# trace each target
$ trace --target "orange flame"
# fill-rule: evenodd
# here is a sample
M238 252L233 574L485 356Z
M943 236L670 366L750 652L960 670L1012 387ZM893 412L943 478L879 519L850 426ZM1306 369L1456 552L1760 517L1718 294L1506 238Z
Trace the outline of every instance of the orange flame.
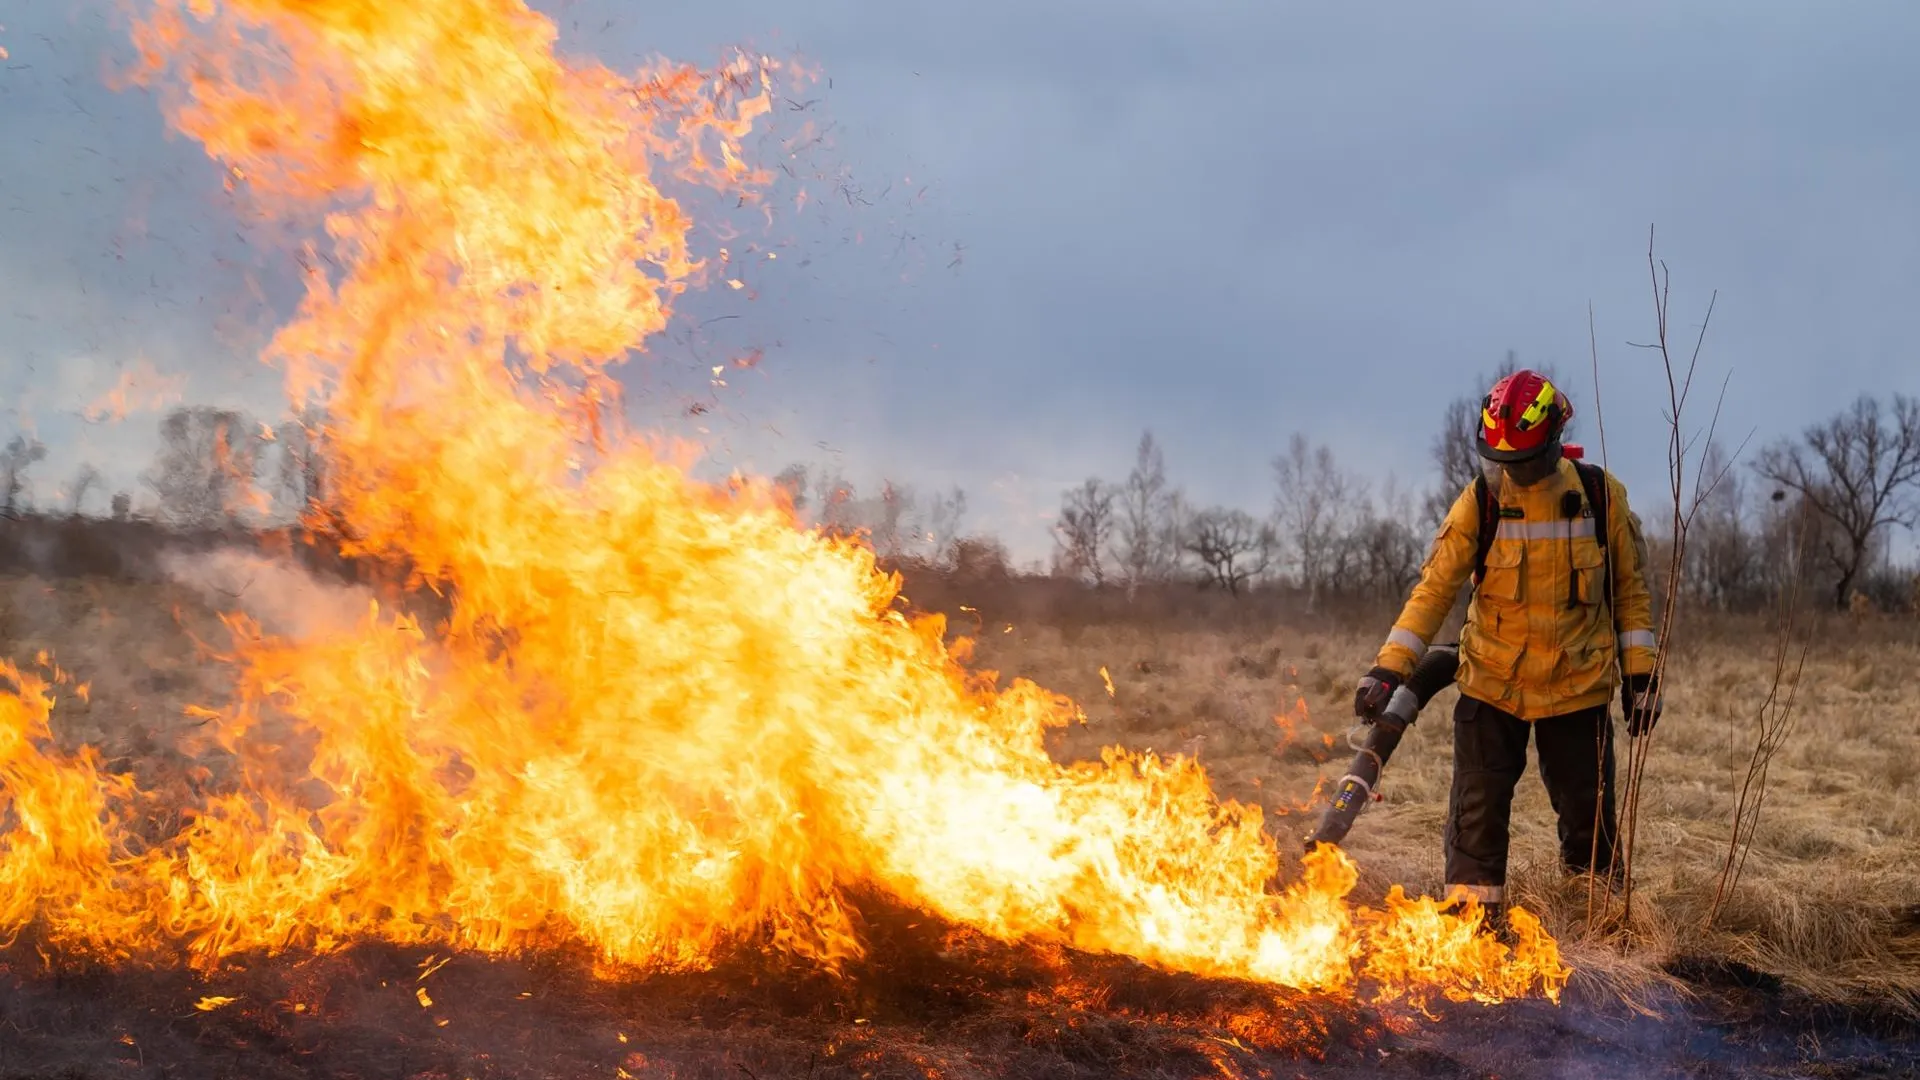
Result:
M697 967L746 934L830 967L864 952L850 896L873 888L997 938L1116 952L1186 971L1349 993L1374 980L1388 997L1556 995L1566 975L1550 937L1524 933L1515 952L1466 934L1471 924L1395 894L1383 912L1349 905L1357 870L1337 849L1315 851L1290 887L1270 892L1281 862L1258 808L1217 800L1196 762L1108 750L1101 762L1060 766L1045 751L1045 732L1078 716L1073 704L1022 680L1005 687L960 665L938 618L907 619L869 547L801 529L771 483L700 484L602 415L612 366L665 325L670 297L700 277L685 212L650 179L657 168L733 190L757 185L740 145L768 104L775 65L742 57L709 74L676 67L628 78L554 58L552 25L511 0L164 0L140 32L151 76L182 72L175 121L267 202L327 204L339 278L311 277L305 306L270 347L296 396L325 401L330 511L353 523L357 551L404 555L452 604L444 626L373 607L356 626L272 639L238 615L240 701L202 729L232 764L232 784L200 800L177 835L133 842L153 795L47 744L50 687L9 667L16 694L0 696L0 771L14 824L0 840L0 932L37 922L53 946L118 960L163 961L181 951L202 968L245 950L330 949L359 938L488 951L584 942L612 969ZM283 747L310 743L310 759L290 768Z

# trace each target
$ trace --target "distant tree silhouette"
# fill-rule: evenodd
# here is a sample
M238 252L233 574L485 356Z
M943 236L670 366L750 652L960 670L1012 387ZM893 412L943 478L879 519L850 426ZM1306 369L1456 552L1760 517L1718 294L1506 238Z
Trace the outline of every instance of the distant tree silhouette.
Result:
M91 463L82 465L70 487L68 512L70 516L79 516L82 512L87 494L102 482L102 473Z
M1300 585L1307 590L1309 606L1324 593L1339 589L1354 553L1349 540L1368 517L1368 497L1365 482L1340 467L1327 446L1311 446L1303 435L1293 435L1288 450L1271 461L1275 485L1272 522L1291 547L1293 567Z
M1756 467L1758 474L1799 498L1806 508L1833 527L1818 539L1819 550L1836 574L1833 597L1836 608L1846 610L1855 587L1887 529L1897 526L1912 528L1920 516L1920 400L1895 394L1890 411L1870 395L1862 394L1848 409L1804 430L1798 439L1781 439L1765 448Z
M898 558L916 546L913 521L917 499L911 488L888 480L883 483L877 506L873 509L870 527L871 542L877 554L891 558Z
M1417 581L1427 545L1414 529L1410 497L1390 484L1380 499L1378 509L1370 499L1363 503L1364 514L1342 541L1342 573L1338 583L1354 594L1374 597L1399 598Z
M1114 527L1115 490L1096 477L1090 477L1079 486L1064 493L1059 516L1053 527L1056 548L1054 562L1057 574L1084 579L1097 587L1105 584L1106 577L1103 556Z
M1691 523L1683 570L1687 592L1693 599L1714 610L1727 611L1748 604L1759 585L1756 539L1749 527L1745 488L1739 474L1729 468L1730 463L1723 448L1716 441L1705 448L1700 461L1700 475L1721 478L1704 495Z
M257 501L256 481L262 453L267 441L257 424L238 411L206 406L190 406L173 409L160 423L162 445L143 481L158 495L161 518L177 526L204 527L238 524Z
M1004 580L1012 575L1011 557L1005 545L995 537L971 535L956 540L951 546L951 570L957 580L972 582Z
M1181 559L1179 514L1182 505L1179 493L1168 484L1162 450L1150 431L1144 431L1137 446L1135 463L1123 485L1115 492L1113 538L1109 548L1118 576L1131 593L1144 583L1167 580L1177 572Z
M277 467L274 476L275 496L291 515L330 518L328 507L331 494L327 474L325 413L310 407L290 415L273 433L278 447Z
M1236 597L1271 571L1280 541L1272 524L1258 520L1243 510L1221 507L1215 507L1196 514L1190 524L1185 545L1201 565L1204 584L1217 585Z
M962 538L967 505L967 493L957 484L942 492L937 492L924 503L924 525L932 561L937 565L952 566L958 554L956 546Z
M0 453L0 515L15 516L24 509L23 500L28 486L27 473L32 466L46 458L46 447L37 439L22 434L14 436Z
M776 474L772 481L774 486L785 494L795 514L802 514L808 508L808 468L802 464L797 463L789 465Z

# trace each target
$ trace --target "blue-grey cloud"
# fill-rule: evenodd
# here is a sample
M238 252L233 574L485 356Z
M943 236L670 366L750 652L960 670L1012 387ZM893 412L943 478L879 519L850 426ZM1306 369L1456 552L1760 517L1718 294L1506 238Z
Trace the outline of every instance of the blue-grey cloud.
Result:
M1866 390L1920 392L1902 313L1920 266L1920 217L1907 194L1920 163L1920 141L1904 113L1920 95L1920 11L1902 3L1458 4L1432 8L1219 3L729 4L650 10L582 0L549 4L569 48L625 68L654 53L702 62L734 43L805 56L823 75L808 113L830 136L797 171L814 201L783 212L763 241L788 245L750 274L754 299L725 290L690 300L682 324L633 370L637 414L687 435L705 426L719 459L766 468L835 451L851 475L959 483L974 491L975 521L1001 523L1028 552L1045 544L1039 514L1087 472L1122 473L1141 427L1160 433L1175 473L1199 498L1263 505L1268 458L1300 430L1368 473L1423 484L1438 407L1509 350L1568 373L1594 443L1587 305L1595 309L1609 460L1648 503L1664 485L1663 380L1651 356L1624 344L1652 333L1644 244L1651 223L1674 272L1674 334L1688 339L1712 289L1720 294L1695 405L1700 420L1730 372L1723 427L1729 443L1791 431ZM87 8L12 16L1 40L14 52L0 89L0 266L9 401L25 389L24 361L117 364L141 349L200 372L196 390L230 392L266 324L248 278L284 307L287 271L236 230L214 168L190 141L169 137L146 94L108 92L97 77L116 30ZM767 354L695 417L683 407L701 363L760 346Z

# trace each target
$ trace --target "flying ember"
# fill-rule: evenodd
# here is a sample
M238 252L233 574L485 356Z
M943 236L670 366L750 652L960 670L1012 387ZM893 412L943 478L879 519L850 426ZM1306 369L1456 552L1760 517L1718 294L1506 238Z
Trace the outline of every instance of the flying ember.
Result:
M1274 892L1281 858L1257 808L1219 801L1197 763L1110 750L1099 763L1057 764L1044 748L1047 731L1079 717L1072 701L969 669L938 619L908 619L868 547L804 530L770 483L701 484L621 423L611 370L666 326L674 297L705 280L688 213L655 182L695 182L750 198L768 182L743 151L783 72L771 59L741 56L711 70L665 65L628 75L556 55L554 25L514 0L158 0L137 28L145 76L167 93L172 121L226 168L238 191L287 216L325 215L302 306L267 350L293 397L319 411L328 521L346 523L352 553L403 560L447 602L443 623L371 606L355 624L277 636L234 614L237 702L208 714L205 753L222 764L199 783L152 791L48 740L49 708L71 683L8 667L0 708L0 933L32 927L52 949L115 962L217 964L244 951L325 950L363 939L489 952L584 944L613 972L698 967L748 935L830 968L865 952L852 896L874 890L995 938L1118 953L1172 969L1328 992L1489 1000L1559 991L1568 974L1538 921L1516 909L1512 948L1396 888L1378 911L1350 903L1356 868L1330 847L1311 853L1297 882Z

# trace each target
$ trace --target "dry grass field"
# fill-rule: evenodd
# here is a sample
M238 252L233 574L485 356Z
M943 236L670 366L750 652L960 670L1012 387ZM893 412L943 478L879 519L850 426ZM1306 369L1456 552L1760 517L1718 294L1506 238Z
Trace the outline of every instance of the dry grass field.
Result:
M1773 676L1773 632L1763 621L1710 620L1681 628L1670 664L1666 712L1648 756L1635 861L1635 911L1630 939L1588 933L1585 879L1568 884L1558 870L1553 817L1534 761L1521 783L1514 812L1513 880L1518 902L1543 915L1585 980L1605 980L1626 993L1671 971L1751 968L1825 1000L1920 1011L1920 716L1911 682L1920 660L1920 627L1910 622L1840 623L1818 627L1800 679L1793 732L1772 762L1758 831L1738 885L1710 926L1707 917L1727 854L1737 792L1753 754L1758 710ZM1061 735L1059 754L1089 757L1108 744L1198 755L1222 796L1260 804L1283 845L1307 834L1317 819L1316 785L1333 786L1350 762L1351 694L1391 620L1368 626L1265 628L1237 619L1210 626L1182 619L1166 625L1025 625L981 627L977 663L1009 676L1031 677L1084 703L1088 723ZM1378 802L1363 813L1346 845L1362 867L1361 896L1377 899L1393 881L1438 895L1451 756L1451 688L1431 703L1389 764Z
M1668 708L1648 767L1631 942L1586 932L1586 888L1558 878L1551 813L1534 767L1523 780L1515 812L1514 883L1520 902L1543 914L1587 988L1633 994L1677 972L1750 968L1822 999L1920 1012L1920 716L1910 683L1920 663L1920 626L1840 620L1818 632L1799 687L1797 730L1773 763L1760 830L1737 890L1711 925L1705 920L1726 853L1735 795L1753 749L1755 713L1770 677L1771 639L1765 624L1724 621L1685 626L1672 659ZM1317 814L1316 786L1335 782L1347 763L1351 685L1371 659L1384 624L1315 628L1297 615L1276 626L1245 617L1086 621L1022 611L954 612L951 631L976 638L975 666L1033 679L1080 701L1088 722L1057 734L1058 756L1093 756L1105 744L1198 755L1222 796L1262 805L1284 854L1295 850ZM184 707L223 702L222 667L205 662L198 645L225 641L213 596L179 584L0 577L0 655L26 660L42 650L92 686L91 703L64 705L53 720L62 742L98 744L108 761L159 764L187 723ZM1440 888L1440 836L1449 784L1451 690L1432 703L1388 767L1381 801L1363 813L1348 845L1363 870L1359 898L1376 901L1394 881L1421 892Z

